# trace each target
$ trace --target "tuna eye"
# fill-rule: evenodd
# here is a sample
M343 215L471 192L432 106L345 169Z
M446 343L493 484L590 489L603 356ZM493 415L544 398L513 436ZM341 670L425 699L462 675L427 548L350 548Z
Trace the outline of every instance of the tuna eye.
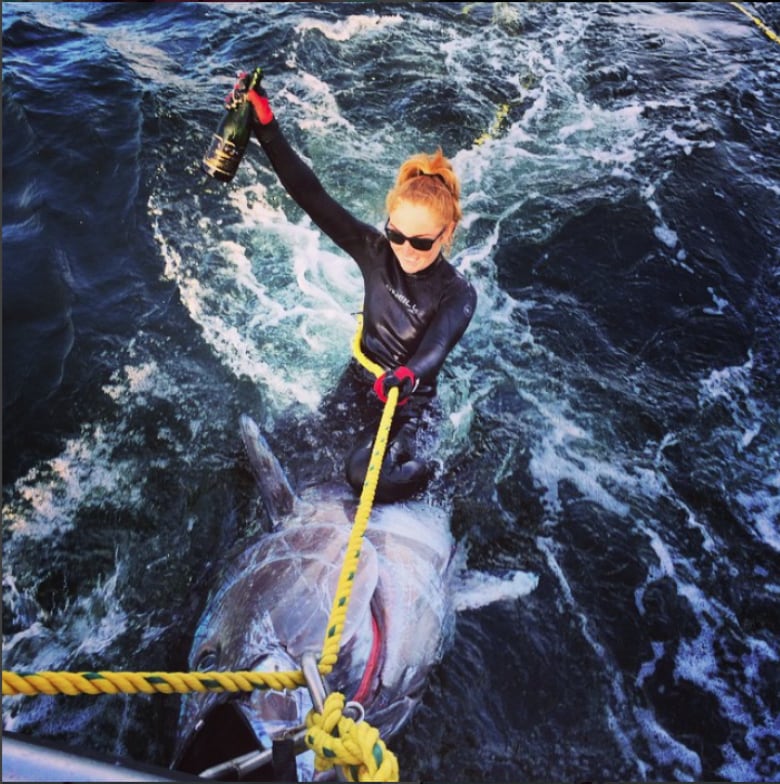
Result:
M205 650L199 655L195 665L195 670L201 672L214 670L217 664L218 657L216 650Z

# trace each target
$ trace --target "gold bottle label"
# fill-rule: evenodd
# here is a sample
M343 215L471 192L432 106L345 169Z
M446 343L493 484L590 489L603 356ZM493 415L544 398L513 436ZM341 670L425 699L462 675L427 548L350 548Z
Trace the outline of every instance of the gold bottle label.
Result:
M209 148L202 162L202 167L206 173L220 180L228 181L232 179L236 172L243 153L231 142L218 135L214 134Z

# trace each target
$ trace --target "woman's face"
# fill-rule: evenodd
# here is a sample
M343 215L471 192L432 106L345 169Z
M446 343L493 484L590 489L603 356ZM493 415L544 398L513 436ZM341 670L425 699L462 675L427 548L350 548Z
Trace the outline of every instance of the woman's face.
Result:
M387 226L390 235L400 233L405 238L435 240L429 250L414 249L407 239L399 243L388 237L392 249L403 271L408 274L415 274L427 268L438 258L442 245L450 239L454 226L445 224L439 215L426 206L403 201L399 201L389 214Z

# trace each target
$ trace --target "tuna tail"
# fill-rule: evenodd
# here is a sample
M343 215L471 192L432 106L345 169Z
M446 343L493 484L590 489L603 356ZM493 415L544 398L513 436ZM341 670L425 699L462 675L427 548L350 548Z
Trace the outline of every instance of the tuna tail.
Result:
M296 502L296 498L279 462L272 452L266 440L261 433L258 424L249 416L243 413L240 418L240 429L243 442L266 509L275 526L285 517L292 513Z

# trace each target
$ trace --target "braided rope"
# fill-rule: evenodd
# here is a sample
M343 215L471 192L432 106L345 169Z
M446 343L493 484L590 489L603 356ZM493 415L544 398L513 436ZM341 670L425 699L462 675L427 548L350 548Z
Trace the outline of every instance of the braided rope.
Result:
M327 697L322 714L312 711L307 717L306 743L315 753L315 768L322 773L337 765L342 767L348 781L398 781L399 775L398 763L394 754L387 749L377 730L365 722L357 723L343 714L344 696L336 691Z
M367 529L382 465L387 447L389 433L398 398L398 388L392 388L389 392L380 422L361 494L359 505L348 543L327 627L319 665L320 672L325 675L331 672L337 661L341 637L345 623L364 535Z
M276 672L241 671L235 672L113 672L107 671L78 673L45 671L29 673L2 672L2 696L24 695L28 696L64 694L68 696L114 694L124 693L165 694L197 692L228 692L251 691L257 689L270 689L279 690L296 688L305 684L303 673L298 671Z

